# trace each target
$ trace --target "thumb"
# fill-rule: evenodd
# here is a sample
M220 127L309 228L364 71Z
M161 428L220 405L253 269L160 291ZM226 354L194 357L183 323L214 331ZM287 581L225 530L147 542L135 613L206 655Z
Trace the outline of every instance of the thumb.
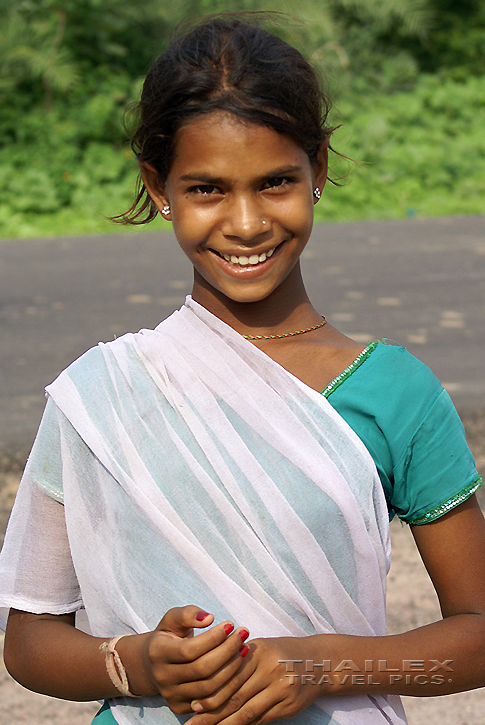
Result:
M168 610L156 628L156 631L163 631L183 638L192 636L194 628L203 628L208 626L212 623L214 619L213 615L205 611L194 605L189 605L182 607L176 607Z

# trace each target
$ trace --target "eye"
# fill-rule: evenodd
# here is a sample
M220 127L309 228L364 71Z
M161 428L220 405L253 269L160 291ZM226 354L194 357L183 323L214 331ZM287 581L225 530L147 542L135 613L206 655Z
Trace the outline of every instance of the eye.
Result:
M264 185L262 189L281 189L285 188L292 183L292 179L285 177L275 177L267 180Z
M220 189L217 186L208 184L197 185L190 188L190 192L196 194L204 196L208 196L214 194L218 194L222 193Z

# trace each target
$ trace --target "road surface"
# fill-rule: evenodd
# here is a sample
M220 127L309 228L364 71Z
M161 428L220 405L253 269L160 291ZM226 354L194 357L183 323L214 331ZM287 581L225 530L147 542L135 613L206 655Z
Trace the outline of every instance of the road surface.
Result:
M461 412L485 408L485 378L483 367L485 348L485 218L477 216L317 225L303 257L304 274L312 301L318 310L345 333L362 342L385 337L399 341L430 366L445 385ZM0 365L2 372L0 387L0 451L25 453L31 445L44 403L43 389L64 367L98 341L106 341L125 332L154 326L182 303L191 286L191 268L170 232L0 241Z

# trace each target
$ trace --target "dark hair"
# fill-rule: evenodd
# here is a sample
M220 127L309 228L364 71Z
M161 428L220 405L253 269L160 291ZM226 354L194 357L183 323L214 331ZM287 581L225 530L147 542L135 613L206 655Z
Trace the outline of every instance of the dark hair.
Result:
M316 163L319 145L335 130L325 125L330 106L315 72L299 51L261 27L259 17L266 14L256 13L251 16L213 16L181 33L175 34L166 50L156 59L149 71L144 84L140 102L135 108L137 127L131 137L131 146L139 161L154 165L161 183L165 181L172 163L177 131L192 118L218 110L227 111L245 121L269 127L294 139L306 152L312 164ZM135 202L130 209L112 220L127 224L141 224L151 221L157 214L157 209L139 178Z

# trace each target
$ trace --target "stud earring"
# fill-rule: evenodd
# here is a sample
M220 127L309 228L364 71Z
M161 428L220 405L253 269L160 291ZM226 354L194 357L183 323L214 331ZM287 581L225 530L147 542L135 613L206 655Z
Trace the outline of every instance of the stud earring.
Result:
M313 192L314 195L317 200L319 200L321 197L321 192L319 188L320 187L316 187Z
M165 205L162 209L161 212L164 216L168 215L170 212L170 207L169 205Z

